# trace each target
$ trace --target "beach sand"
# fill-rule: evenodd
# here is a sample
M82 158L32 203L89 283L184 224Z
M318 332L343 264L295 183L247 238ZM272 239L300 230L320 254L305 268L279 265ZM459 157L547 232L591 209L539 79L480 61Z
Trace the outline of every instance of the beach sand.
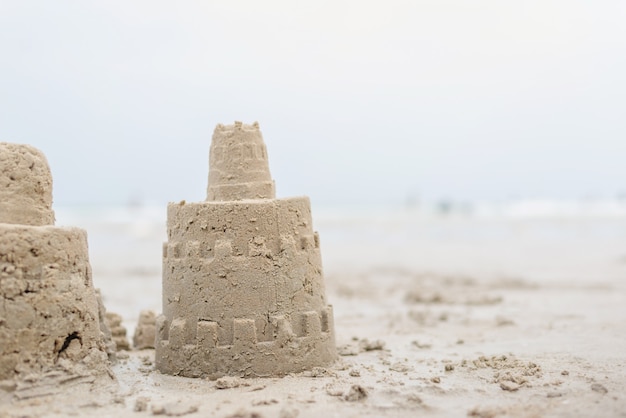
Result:
M626 355L626 220L622 217L544 217L540 218L437 216L404 210L369 212L325 212L314 209L314 226L320 233L327 299L334 306L337 344L340 358L333 366L279 378L253 379L225 378L216 381L168 376L154 370L154 350L123 352L113 370L117 380L102 379L94 383L58 380L53 388L24 384L14 387L0 387L0 417L130 416L249 417L410 417L414 416L539 417L626 417ZM121 314L131 337L141 309L161 309L161 246L165 240L164 209L120 209L115 212L82 214L58 211L59 224L76 225L88 231L94 285L101 290L107 310Z

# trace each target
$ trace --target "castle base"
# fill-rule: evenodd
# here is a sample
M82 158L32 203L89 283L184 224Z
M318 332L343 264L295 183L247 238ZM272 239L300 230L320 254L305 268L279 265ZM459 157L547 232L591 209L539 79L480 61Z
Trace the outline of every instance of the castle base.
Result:
M328 306L321 314L313 311L300 314L295 318L288 319L283 316L271 317L267 325L270 329L271 341L258 341L255 321L251 319L236 319L232 321L233 337L232 344L219 345L218 330L221 324L211 321L199 321L195 327L195 344L180 344L190 331L187 321L180 319L169 324L164 316L157 317L157 330L159 334L156 349L156 368L163 373L196 378L200 377L215 379L226 375L242 377L262 377L281 376L332 364L336 358L334 331L328 327L333 325L332 307Z
M0 223L0 380L57 370L73 374L110 374L108 360L100 329L98 314L98 305L93 286L88 258L86 232L77 228L59 228L51 226L27 226Z

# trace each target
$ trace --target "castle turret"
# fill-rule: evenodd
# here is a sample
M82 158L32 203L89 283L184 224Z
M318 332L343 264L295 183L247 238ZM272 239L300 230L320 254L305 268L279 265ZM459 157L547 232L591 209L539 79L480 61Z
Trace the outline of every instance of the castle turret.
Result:
M275 199L275 186L270 174L267 151L257 123L250 126L244 125L240 122L230 126L218 125L215 130L210 150L209 167L209 177L207 193L207 201L231 201L249 199Z
M100 327L98 305L92 282L85 231L77 228L60 228L54 226L54 214L52 210L52 177L45 157L38 149L25 145L0 143L0 380L18 378L51 371L82 375L109 374L109 364Z
M0 223L29 225L38 226L54 224L54 213L52 209L52 178L47 161L40 151L30 146L5 143L0 143Z
M274 182L270 175L266 149L258 125L244 125L237 122L231 126L219 126L215 129L210 154L210 171L207 201L195 203L169 203L167 224L168 242L164 245L163 264L163 314L157 320L156 368L164 373L194 377L218 377L223 375L250 376L277 376L330 364L336 358L332 309L326 302L318 234L313 231L309 199L305 197L274 199Z

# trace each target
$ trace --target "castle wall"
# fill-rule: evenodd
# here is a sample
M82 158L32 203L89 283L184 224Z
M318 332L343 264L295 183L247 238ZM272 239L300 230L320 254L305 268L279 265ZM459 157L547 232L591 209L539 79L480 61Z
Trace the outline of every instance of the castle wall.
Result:
M320 312L315 311L303 312L288 317L281 315L271 316L267 327L271 328L271 340L261 341L258 336L265 331L252 319L241 318L233 319L231 323L231 335L227 342L220 335L220 323L209 320L203 320L193 323L182 318L170 322L164 315L157 318L156 366L161 372L174 375L215 378L225 375L231 375L243 377L267 377L280 376L331 364L336 358L332 308L328 305Z
M79 228L38 227L0 224L0 342L0 379L7 379L22 374L34 373L58 367L68 369L80 362L90 371L105 370L108 363L101 336L98 318L98 307L92 283L91 270L88 259L86 233Z
M187 318L193 323L204 318L220 318L220 340L228 342L232 339L232 319L238 317L254 319L260 332L259 340L271 340L269 317L279 312L288 315L302 311L319 310L326 305L318 238L312 230L308 197L280 200L266 200L235 202L206 202L187 204L169 204L168 209L168 231L169 241L164 249L163 299L164 314L169 318ZM191 325L189 339L195 338Z

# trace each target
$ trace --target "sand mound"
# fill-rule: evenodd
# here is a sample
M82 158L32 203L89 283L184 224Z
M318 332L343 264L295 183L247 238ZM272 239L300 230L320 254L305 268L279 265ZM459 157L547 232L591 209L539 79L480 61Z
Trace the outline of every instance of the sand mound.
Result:
M92 281L91 268L89 263L86 232L77 228L61 228L53 226L54 216L52 209L52 179L47 161L41 152L30 146L0 143L0 342L0 379L16 379L36 385L58 387L64 382L80 377L110 374L109 363L99 320L98 304Z

